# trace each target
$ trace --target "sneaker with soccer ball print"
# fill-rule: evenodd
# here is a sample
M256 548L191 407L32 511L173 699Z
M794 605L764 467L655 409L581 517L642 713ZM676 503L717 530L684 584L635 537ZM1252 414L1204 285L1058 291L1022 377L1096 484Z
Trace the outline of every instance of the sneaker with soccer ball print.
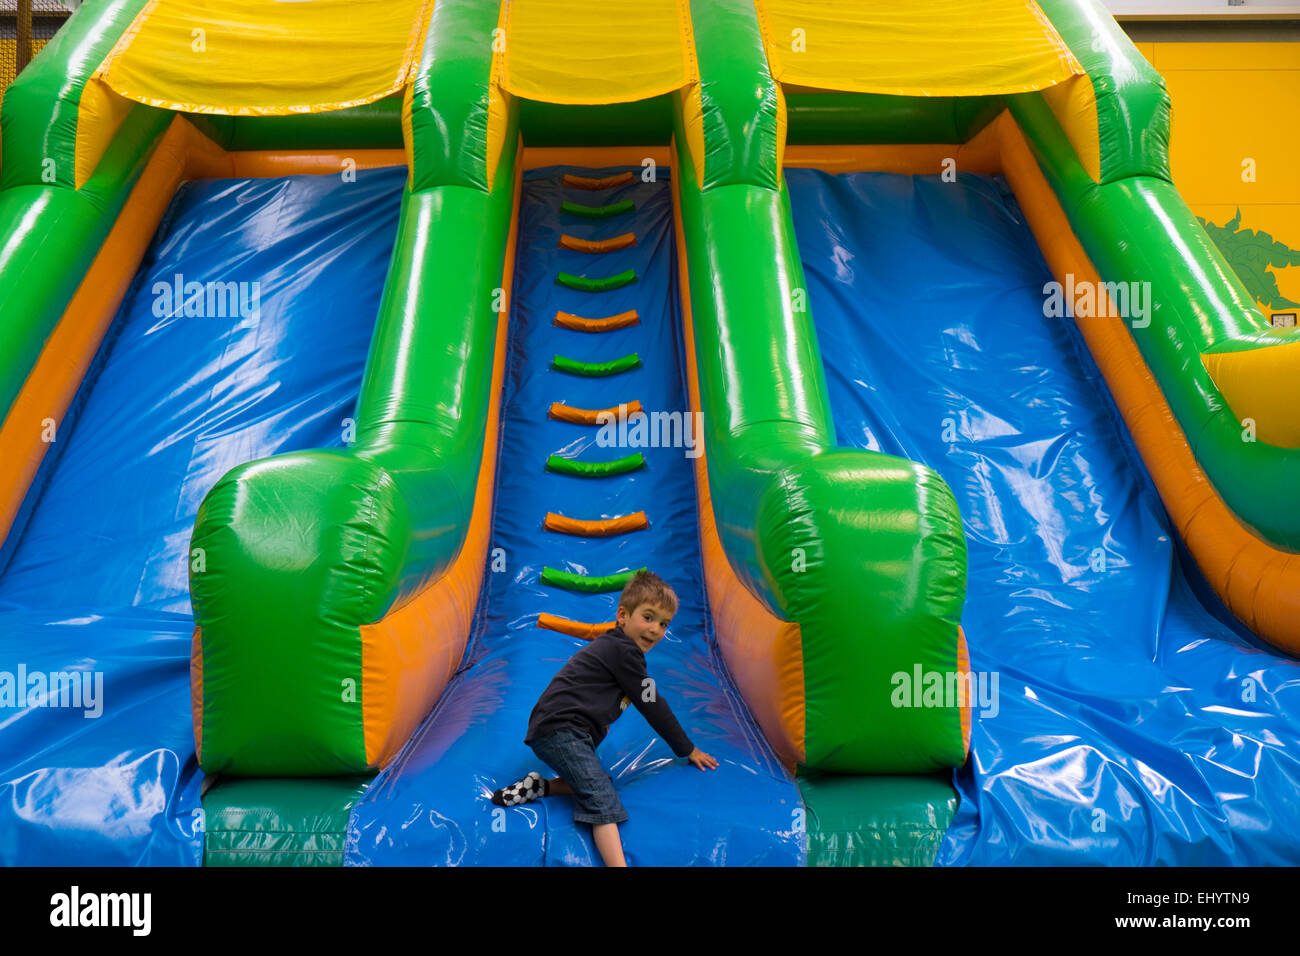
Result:
M490 801L495 805L509 807L530 802L547 794L547 783L538 772L534 771L518 782L494 792Z

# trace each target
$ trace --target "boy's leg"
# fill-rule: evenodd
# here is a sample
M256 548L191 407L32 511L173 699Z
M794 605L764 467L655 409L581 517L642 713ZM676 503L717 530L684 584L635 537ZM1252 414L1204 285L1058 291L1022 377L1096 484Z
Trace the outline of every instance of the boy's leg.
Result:
M607 823L605 824L593 824L593 839L606 867L627 867L624 855L617 823Z
M608 823L604 824L593 824L593 839L605 865L609 867L627 867L624 855L617 823ZM556 777L547 781L547 795L573 795L573 790L562 778Z
M549 793L572 794L575 802L574 819L575 823L587 823L593 827L593 840L606 866L627 866L617 825L628 818L611 779L600 763L590 736L584 733L563 729L555 734L532 742L533 750L542 761L557 772L557 778L547 782Z

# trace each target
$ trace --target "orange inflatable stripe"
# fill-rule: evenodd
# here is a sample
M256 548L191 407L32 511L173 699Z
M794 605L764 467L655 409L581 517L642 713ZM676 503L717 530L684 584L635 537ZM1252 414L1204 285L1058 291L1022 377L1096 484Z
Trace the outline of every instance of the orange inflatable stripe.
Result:
M367 149L342 152L319 150L288 153L281 151L237 151L229 153L233 169L232 175L237 178L267 178L303 174L328 174L339 175L351 169L367 169L407 165L405 150L400 149Z
M590 425L601 424L600 416L609 416L616 421L621 415L624 419L643 412L639 399L610 408L597 410L584 409L552 402L549 412L550 417L575 424Z
M606 189L635 182L636 178L632 172L628 171L623 173L601 178L585 177L566 173L563 178L563 186L571 187L594 191Z
M1076 323L1106 381L1170 516L1202 572L1229 609L1259 636L1294 656L1300 653L1300 555L1275 549L1246 530L1230 511L1198 463L1164 395L1139 352L1123 319L1094 317ZM1033 157L1019 127L1006 112L996 120L1001 129L1003 168L1043 253L1058 282L1072 272L1077 281L1100 282L1100 277L1074 234L1060 204Z
M553 323L559 327L578 331L591 332L602 332L620 329L639 324L639 316L635 309L615 315L599 318L584 318L558 310Z
M562 618L544 612L538 615L538 627L555 631L584 640L592 640L614 627L616 622L612 621L601 623L584 623Z
M717 642L733 678L778 758L791 770L805 759L806 722L801 625L774 617L740 582L731 567L718 536L711 501L705 452L695 459L696 483L701 549L708 598L715 622ZM678 176L671 178L681 299L691 409L697 412L701 409Z
M947 170L993 175L1001 173L1000 140L994 124L989 124L966 144L911 144L787 145L783 163L788 167L808 167L832 173L861 171L888 172L915 175L942 173Z
M965 682L966 675L970 673L969 652L963 629L959 624L958 629L958 654L957 669L959 677L963 680L958 686L974 686ZM960 730L963 743L963 752L968 755L970 751L970 745L973 703L968 699L960 709Z
M192 723L196 752L196 759L201 762L203 700L203 665L201 639L201 630L197 625L192 634L190 669Z
M668 165L671 160L671 148L664 146L642 146L542 147L528 147L523 150L522 166L524 171L558 165L565 165L592 168L616 166L641 166L647 159L657 165Z
M574 251L592 254L604 253L628 248L636 244L636 236L632 231L613 238L601 240L586 240L562 234L559 240L559 247Z
M365 169L408 165L404 149L361 149L344 151L326 150L276 151L272 150L226 151L185 122L187 146L186 178L271 178L292 175L341 175L353 169Z
M494 497L500 397L504 376L509 309L507 300L498 320L491 390L480 470L467 534L459 555L445 574L403 606L377 622L360 628L362 668L364 738L367 764L381 769L400 751L454 675L463 655L477 603L488 551ZM512 289L522 169L516 170L510 228L504 259L502 289Z
M588 520L576 519L548 512L545 518L543 527L547 530L583 537L606 537L648 528L648 519L644 510L610 519L598 519Z

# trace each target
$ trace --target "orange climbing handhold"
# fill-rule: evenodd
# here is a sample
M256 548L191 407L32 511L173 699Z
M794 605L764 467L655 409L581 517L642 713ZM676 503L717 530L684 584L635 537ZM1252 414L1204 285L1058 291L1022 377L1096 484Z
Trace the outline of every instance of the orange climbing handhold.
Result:
M539 616L537 623L539 627L555 631L585 640L591 640L611 629L616 625L615 621L599 623L588 623L573 621L543 612Z
M584 409L559 403L552 403L549 413L552 418L576 424L589 425L602 424L600 416L611 416L610 420L616 420L621 416L625 420L636 414L643 414L643 409L638 399L605 409Z
M631 183L636 180L634 173L628 171L623 173L601 178L586 177L569 174L563 176L563 186L595 191Z
M648 519L644 510L610 519L594 519L590 520L576 519L548 512L544 521L544 529L577 536L594 537L605 537L648 528Z
M630 310L619 314L600 318L585 318L561 311L557 311L554 321L555 326L578 331L597 332L608 331L625 328L639 323L639 317L636 310Z
M578 252L597 254L624 249L635 245L637 240L634 232L629 232L612 238L600 240L586 240L567 235L561 235L559 241L559 247Z

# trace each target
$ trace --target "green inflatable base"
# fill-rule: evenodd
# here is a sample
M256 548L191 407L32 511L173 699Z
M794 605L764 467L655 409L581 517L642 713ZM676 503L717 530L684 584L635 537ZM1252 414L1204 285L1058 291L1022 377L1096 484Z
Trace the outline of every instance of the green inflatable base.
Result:
M958 803L949 772L931 775L857 776L810 774L797 778L806 811L809 867L931 866ZM350 808L374 778L369 774L334 778L230 778L219 781L203 797L205 816L204 866L341 867Z
M342 865L349 810L373 779L373 774L328 778L231 778L219 780L202 798L205 822L204 866L337 867Z
M806 810L806 828L808 840L807 866L814 867L931 866L957 806L957 795L951 783L951 771L929 775L865 776L810 774L797 779Z

